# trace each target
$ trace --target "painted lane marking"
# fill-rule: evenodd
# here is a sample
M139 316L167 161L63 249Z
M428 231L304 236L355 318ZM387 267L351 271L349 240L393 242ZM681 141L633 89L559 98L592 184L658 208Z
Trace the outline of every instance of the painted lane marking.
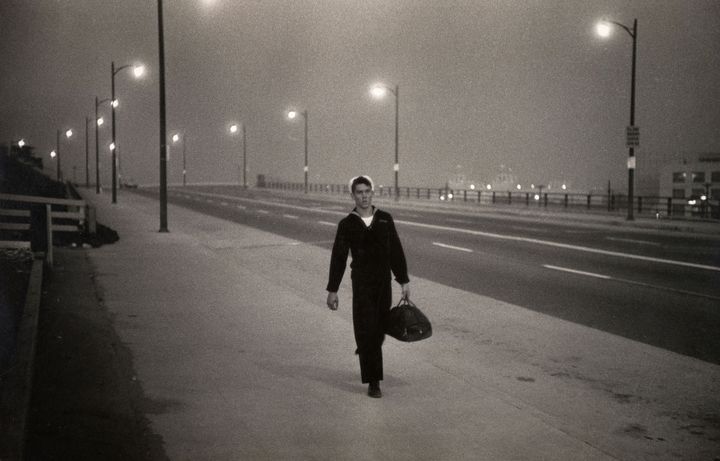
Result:
M474 223L468 220L462 219L449 218L445 220L448 222L458 223L467 224L472 224Z
M461 247L445 244L438 242L432 242L433 245L438 246L444 248L460 251L472 253L473 251L472 249Z
M661 244L660 243L642 240L630 239L625 238L609 237L609 236L604 238L608 240L623 242L641 244L655 246L661 246Z
M335 223L324 221L316 221L320 224L335 227L336 225Z
M664 291L705 298L713 300L720 300L720 297L697 292L656 285L651 284L628 279L620 278L599 274L555 266L549 265L543 265L545 268L582 275L633 285Z
M543 267L550 269L581 275L604 279L612 279L612 277L605 275L588 272L571 269L557 266L547 265L543 265Z
M238 205L235 206L239 209L243 209L243 210L247 208L246 206L238 204Z
M224 206L228 206L228 203L223 201L219 203L221 204L219 205Z
M258 213L264 214L268 214L270 213L269 211L262 209L257 210Z
M401 224L435 230L445 231L496 239L514 241L551 246L571 250L600 254L611 256L679 266L715 271L720 272L720 267L652 257L624 253L561 243L531 238L504 235L468 229L437 225L401 220L395 220L396 224ZM214 194L197 191L195 194L245 201L255 204L263 204L282 207L297 210L345 216L348 212L316 209L295 205L273 203L261 200ZM342 209L345 207L333 206L332 209Z
M288 219L299 219L299 217L295 215L287 214L283 214L283 218L284 217Z
M436 230L448 231L503 240L516 241L543 245L572 250L625 258L680 266L715 271L720 272L720 267L652 257L618 252L555 242L531 238L515 236L510 236L480 231L459 228L407 221L398 220L396 223Z

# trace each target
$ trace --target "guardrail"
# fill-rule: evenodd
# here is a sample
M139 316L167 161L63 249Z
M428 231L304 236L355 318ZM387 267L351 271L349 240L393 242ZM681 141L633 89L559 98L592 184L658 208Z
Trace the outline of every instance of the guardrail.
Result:
M623 194L583 194L560 192L476 190L463 189L457 190L445 188L400 187L398 196L402 200L416 200L485 205L521 206L527 208L534 207L544 209L563 209L571 211L607 212L616 213L627 210L628 204L627 196ZM716 199L692 202L687 199L653 196L635 196L634 211L639 215L644 215L658 218L685 217L720 219L720 202ZM308 184L308 192L332 194L348 194L349 190L347 184ZM264 186L271 189L294 191L304 191L304 183L280 182L265 182ZM392 198L397 194L393 186L378 186L375 192L376 196Z
M53 232L74 232L79 233L84 231L94 235L96 231L95 210L88 206L84 200L62 199L47 197L10 194L0 193L0 231L10 231L3 234L11 234L12 240L0 239L0 247L23 248L30 248L34 251L44 251L47 264L52 268L53 260ZM64 209L60 210L53 210L53 206ZM12 206L6 205L6 202L11 202Z

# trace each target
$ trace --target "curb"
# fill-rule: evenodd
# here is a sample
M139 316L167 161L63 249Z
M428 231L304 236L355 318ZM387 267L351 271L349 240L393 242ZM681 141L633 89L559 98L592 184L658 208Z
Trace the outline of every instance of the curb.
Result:
M35 254L29 278L23 313L18 333L18 347L15 364L11 371L0 385L0 461L22 460L23 456L30 399L31 395L39 315L39 308L41 300L44 262L44 255Z

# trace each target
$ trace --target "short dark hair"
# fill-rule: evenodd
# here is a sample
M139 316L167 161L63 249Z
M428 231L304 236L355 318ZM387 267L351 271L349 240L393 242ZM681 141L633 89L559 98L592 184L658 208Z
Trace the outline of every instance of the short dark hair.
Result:
M371 181L366 177L361 175L357 177L352 181L351 186L351 193L355 193L354 192L356 185L360 184L364 184L371 188L373 187Z

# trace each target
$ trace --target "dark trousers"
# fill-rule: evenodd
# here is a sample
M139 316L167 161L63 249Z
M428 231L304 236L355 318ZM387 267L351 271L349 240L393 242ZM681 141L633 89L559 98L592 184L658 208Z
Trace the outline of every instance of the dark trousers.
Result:
M384 324L392 302L392 290L390 277L378 279L377 277L363 277L353 274L352 280L353 296L353 321L354 331L360 363L362 384L374 381L379 381L383 379L382 345L384 340Z

